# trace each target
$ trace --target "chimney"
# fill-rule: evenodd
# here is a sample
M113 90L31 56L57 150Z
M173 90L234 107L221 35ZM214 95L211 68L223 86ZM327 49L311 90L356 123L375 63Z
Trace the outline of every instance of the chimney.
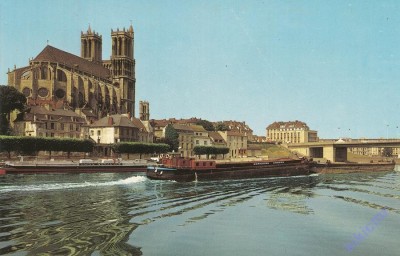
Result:
M108 125L111 126L113 125L113 118L110 116L108 116Z

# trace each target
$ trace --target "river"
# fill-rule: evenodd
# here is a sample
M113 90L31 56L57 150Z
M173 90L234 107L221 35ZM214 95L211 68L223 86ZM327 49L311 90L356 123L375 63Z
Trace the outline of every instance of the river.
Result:
M11 175L0 175L0 255L204 255L400 255L399 243L400 217L400 167L396 166L397 170L393 172L302 176L297 177L191 182L187 183L148 180L143 174L132 173ZM368 231L364 230L378 214L380 218Z

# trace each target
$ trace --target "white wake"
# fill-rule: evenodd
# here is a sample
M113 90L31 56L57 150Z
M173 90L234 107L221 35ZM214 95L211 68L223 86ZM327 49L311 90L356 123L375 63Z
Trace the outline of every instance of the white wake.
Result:
M17 191L40 191L59 190L92 187L110 186L119 185L125 185L143 182L147 179L145 176L134 176L128 178L115 181L101 182L95 182L73 183L54 183L34 185L20 185L4 186L0 186L0 193L3 193Z

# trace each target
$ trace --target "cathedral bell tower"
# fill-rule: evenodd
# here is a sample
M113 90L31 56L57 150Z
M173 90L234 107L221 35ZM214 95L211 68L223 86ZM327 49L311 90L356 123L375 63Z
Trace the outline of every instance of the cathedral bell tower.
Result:
M139 119L143 121L149 121L150 117L149 101L140 101L139 104Z
M91 31L90 24L89 27L86 33L81 32L81 57L87 60L96 62L101 63L102 61L102 36L97 33Z
M135 115L135 85L136 81L135 76L134 43L134 33L132 25L131 25L128 30L121 30L117 29L116 31L111 30L112 45L111 66L112 79L115 86L119 86L121 93L121 113L130 113L133 118Z

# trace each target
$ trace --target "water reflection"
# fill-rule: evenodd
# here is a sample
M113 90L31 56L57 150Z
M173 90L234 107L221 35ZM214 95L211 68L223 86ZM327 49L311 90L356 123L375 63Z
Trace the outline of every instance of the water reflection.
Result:
M397 173L377 173L371 174L328 175L238 180L207 181L183 183L168 181L153 181L130 174L42 175L33 175L0 177L0 254L15 253L34 255L42 254L57 255L142 255L141 249L132 238L138 233L138 228L150 227L152 223L158 224L168 222L181 227L190 227L197 223L206 224L211 216L223 215L233 209L240 210L256 207L261 213L283 211L302 216L315 214L315 205L310 201L324 198L378 209L384 206L394 212L399 210L389 207L400 198Z
M0 254L16 252L26 252L30 255L46 254L53 255L89 255L94 252L99 252L103 255L141 255L140 249L126 243L132 231L138 226L130 222L128 212L127 203L124 199L124 187L117 186L97 187L90 186L77 189L48 190L29 192L12 192L5 194L0 194L2 205L0 210L1 220ZM27 176L28 180L35 177Z

